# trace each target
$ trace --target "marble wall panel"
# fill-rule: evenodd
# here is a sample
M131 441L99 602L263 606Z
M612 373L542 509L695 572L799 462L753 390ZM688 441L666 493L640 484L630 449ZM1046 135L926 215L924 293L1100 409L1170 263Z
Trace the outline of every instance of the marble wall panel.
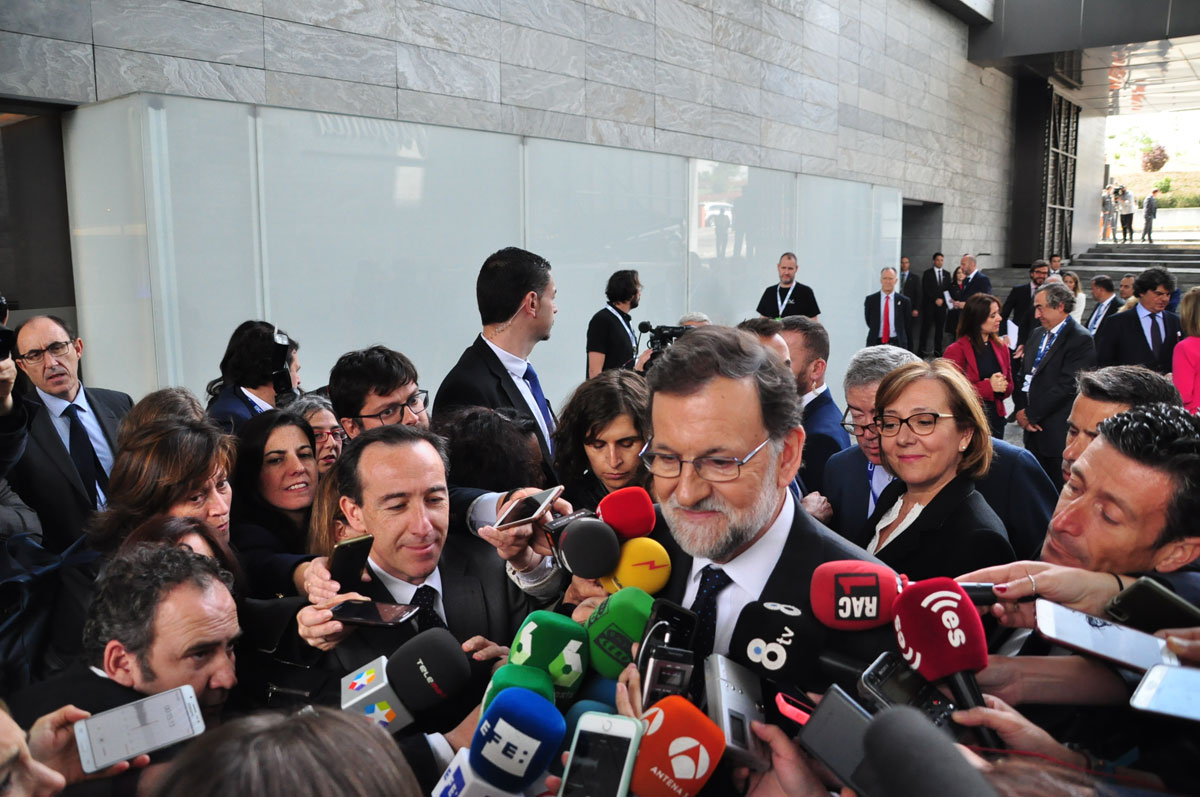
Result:
M0 31L0 92L37 100L53 100L73 102L88 102L96 100L92 47L87 44Z
M505 63L578 77L585 77L585 57L586 45L583 41L508 23L502 23L500 57Z
M382 39L267 18L265 25L266 66L268 70L287 72L396 87L396 64L395 45Z
M437 49L418 47L405 44L396 44L397 72L399 87L413 91L422 91L493 102L499 102L501 98L500 74L502 66L497 62Z
M390 87L345 81L313 76L270 71L266 73L266 103L273 106L298 108L373 117L397 118L397 91Z
M257 16L204 5L167 0L93 0L91 5L93 38L95 45L261 68L264 64L263 18Z
M29 34L48 38L85 43L91 43L92 38L90 6L77 0L5 0L0 6L0 31Z
M98 99L103 100L139 91L255 103L266 103L265 72L259 69L152 54L98 47L94 50Z

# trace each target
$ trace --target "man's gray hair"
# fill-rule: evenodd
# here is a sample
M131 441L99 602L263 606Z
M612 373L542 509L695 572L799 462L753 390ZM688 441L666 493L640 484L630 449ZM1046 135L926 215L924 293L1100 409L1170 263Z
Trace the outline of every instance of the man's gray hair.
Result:
M890 271L898 275L897 268L890 266L886 266L881 269L881 276L886 272Z
M688 312L680 318L678 324L682 326L690 323L705 324L711 324L711 320L704 312Z
M848 391L855 388L878 384L890 373L901 366L914 362L919 362L920 358L913 353L892 345L879 345L864 348L855 353L848 363L843 382L843 390Z
M1056 308L1061 307L1069 314L1073 309L1075 302L1075 296L1067 286L1060 281L1051 281L1047 280L1035 293L1045 293L1047 302L1050 307Z
M310 415L321 410L326 410L333 414L333 407L331 401L323 395L315 393L309 393L296 399L286 407L286 412L296 417L307 421Z

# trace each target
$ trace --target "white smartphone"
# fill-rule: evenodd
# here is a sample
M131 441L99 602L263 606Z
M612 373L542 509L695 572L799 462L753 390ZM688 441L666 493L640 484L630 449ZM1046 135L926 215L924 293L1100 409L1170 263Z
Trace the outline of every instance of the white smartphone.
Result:
M581 715L575 732L558 797L625 797L628 793L642 731L642 722L624 716L594 712L586 712Z
M206 728L192 685L184 685L101 713L75 723L74 731L83 771L87 773L98 772L114 764L160 749L201 734Z
M550 506L563 492L564 487L560 485L542 491L510 504L508 508L502 515L498 517L494 526L498 530L503 530L524 524L536 519L549 510Z
M1074 610L1043 599L1037 599L1035 606L1037 630L1048 639L1083 653L1096 656L1133 670L1145 671L1157 664L1179 665L1178 657L1166 648L1166 640Z
M1130 699L1130 706L1141 710L1194 721L1200 721L1200 669L1159 664L1149 669Z

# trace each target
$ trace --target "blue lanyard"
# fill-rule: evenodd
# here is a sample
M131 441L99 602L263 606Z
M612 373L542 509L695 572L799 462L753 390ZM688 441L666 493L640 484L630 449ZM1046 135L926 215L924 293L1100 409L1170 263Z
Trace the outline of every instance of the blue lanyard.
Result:
M1048 335L1043 338L1042 344L1039 348L1034 364L1033 370L1036 371L1036 370L1048 349L1052 346L1057 336L1061 331L1061 329L1052 335Z
M873 482L873 477L876 466L872 463L868 462L867 470L868 474L868 485L872 506L876 505L878 503L879 495L875 490Z

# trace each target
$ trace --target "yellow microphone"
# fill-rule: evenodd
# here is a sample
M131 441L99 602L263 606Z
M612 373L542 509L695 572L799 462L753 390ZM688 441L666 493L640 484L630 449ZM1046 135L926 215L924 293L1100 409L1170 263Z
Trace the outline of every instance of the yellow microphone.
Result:
M636 537L622 543L619 561L614 571L609 575L600 579L601 584L608 593L614 593L625 587L637 587L650 594L656 593L667 584L671 571L671 563L667 552L661 544L648 537Z

